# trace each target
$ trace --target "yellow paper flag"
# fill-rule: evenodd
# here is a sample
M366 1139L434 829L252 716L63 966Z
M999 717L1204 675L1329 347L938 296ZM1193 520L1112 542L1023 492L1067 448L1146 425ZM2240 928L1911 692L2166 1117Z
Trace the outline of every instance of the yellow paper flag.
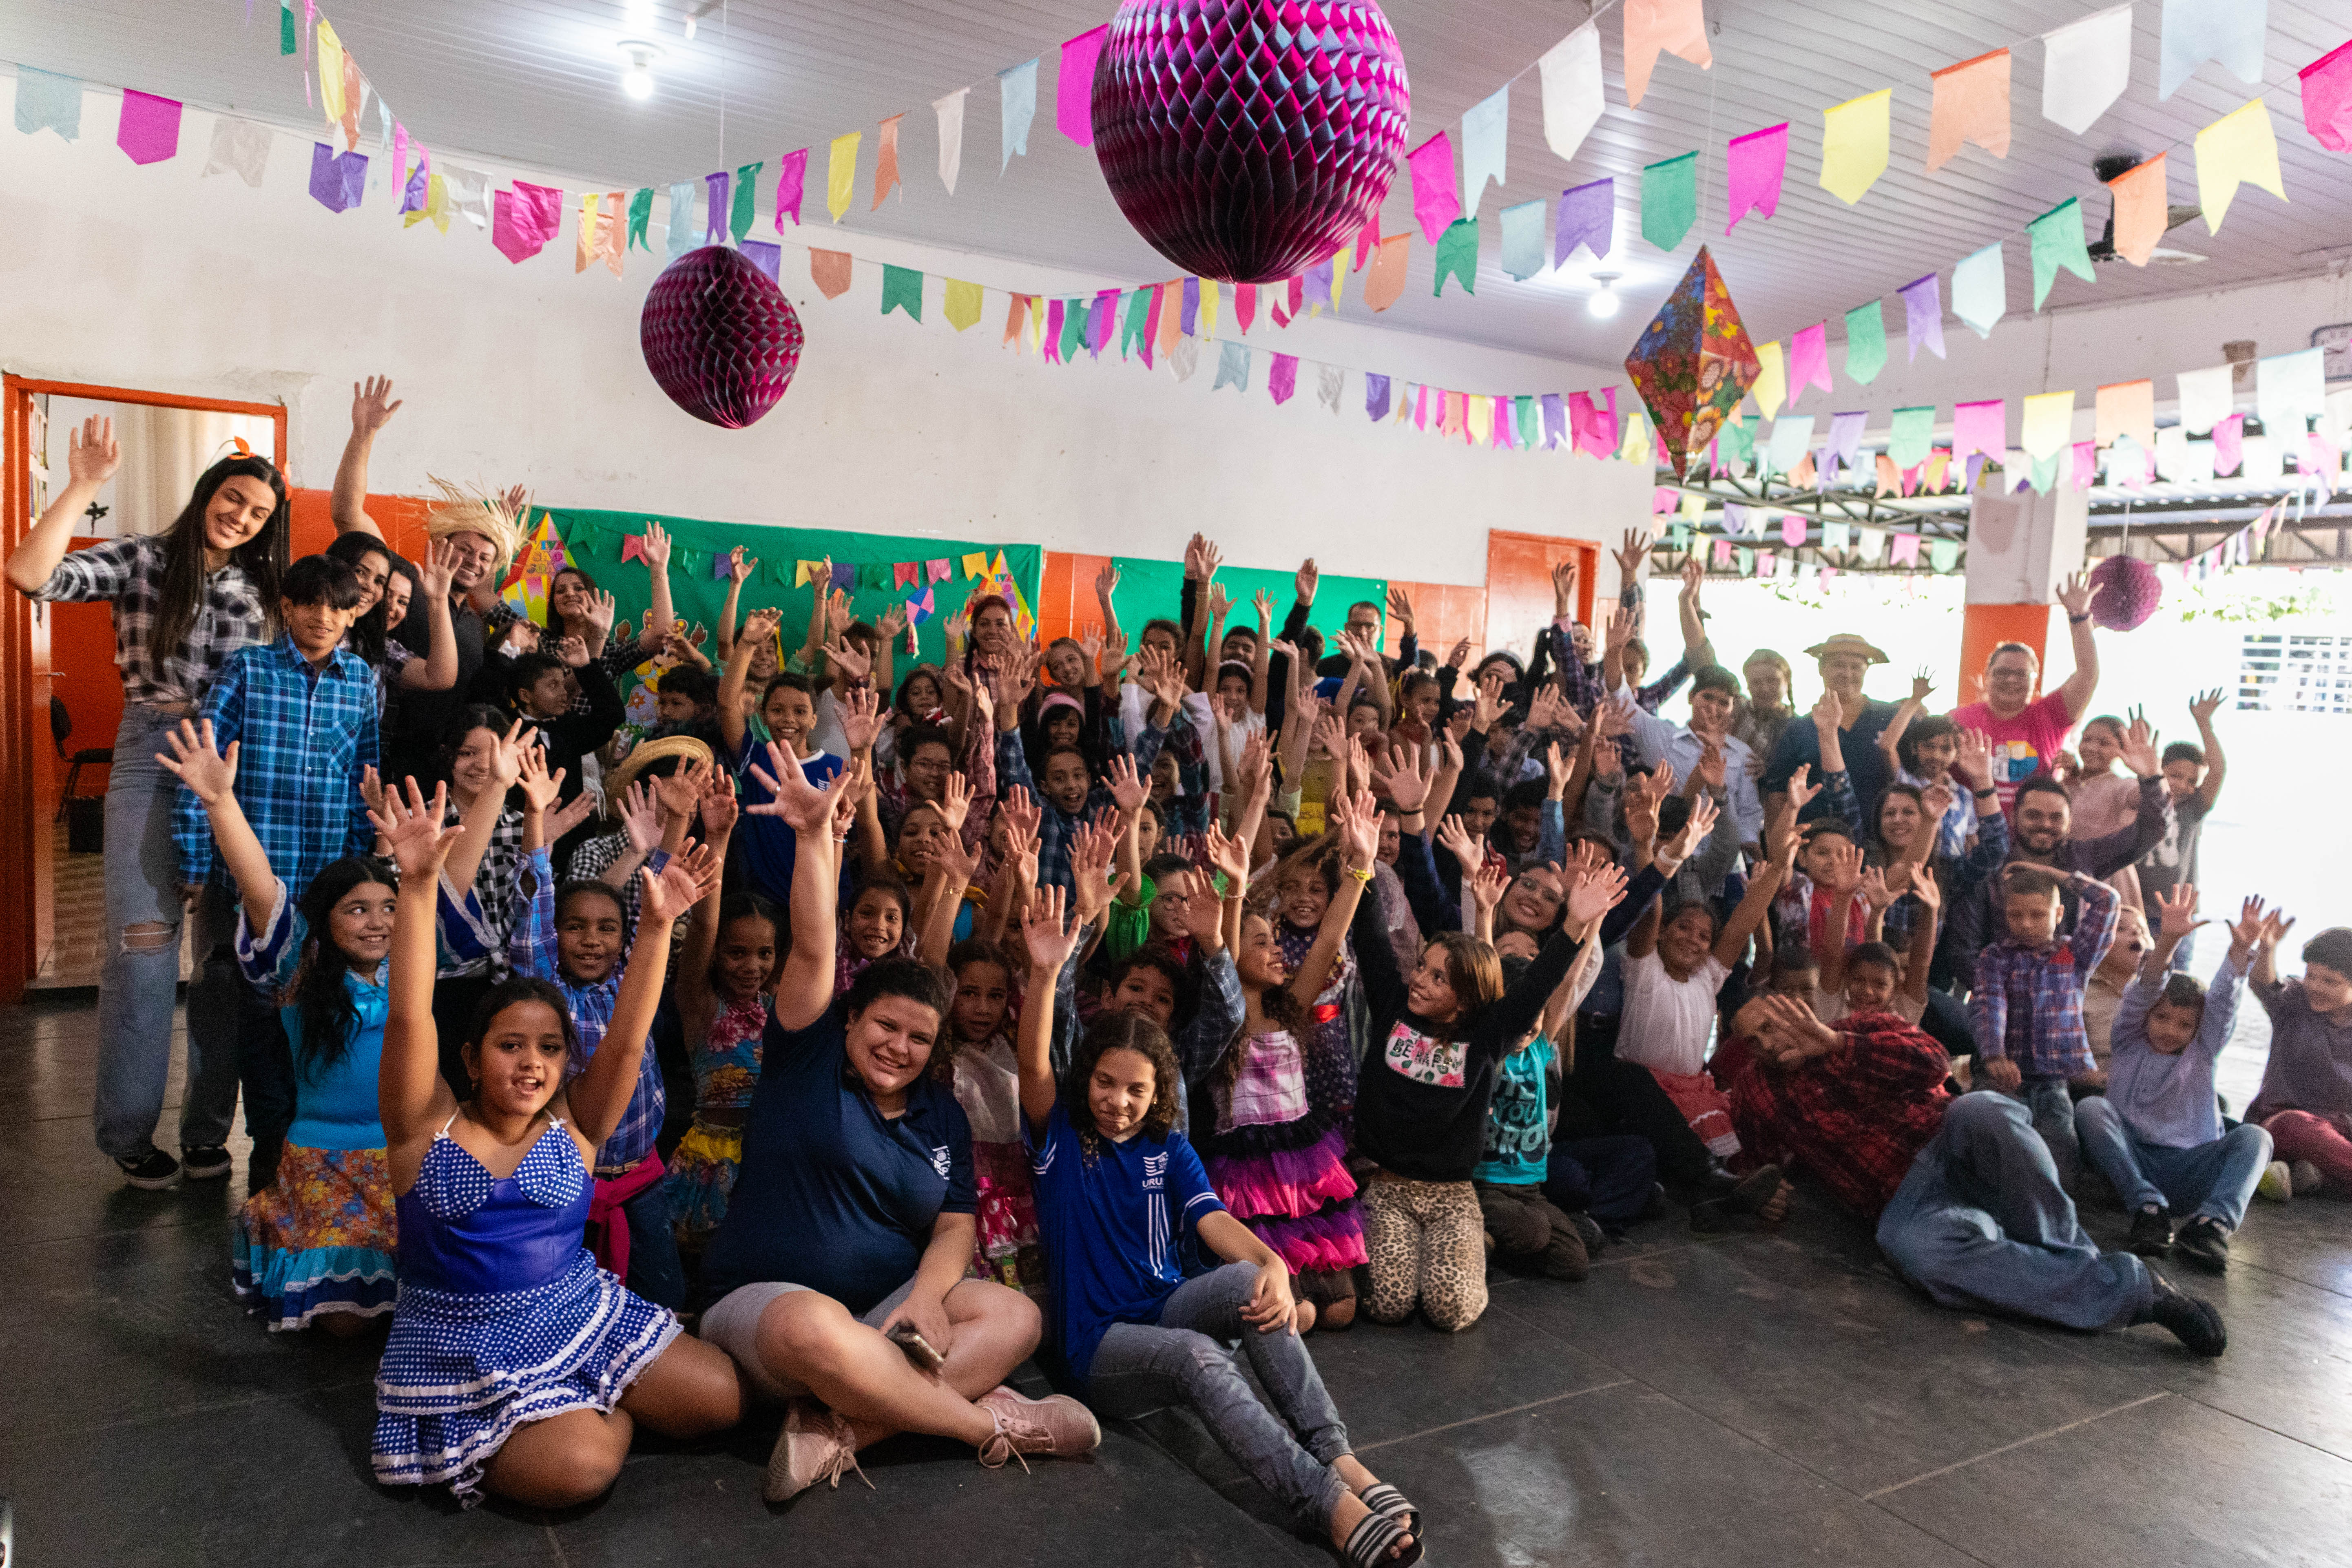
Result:
M421 221L432 220L438 231L446 235L450 221L445 177L436 173L428 177L426 200L423 208L404 215L404 227L412 226Z
M1750 390L1764 418L1774 418L1786 398L1785 356L1782 344L1777 340L1758 346L1756 352L1760 370Z
M1625 435L1617 455L1620 460L1647 464L1653 455L1642 416L1637 412L1630 412L1624 416Z
M1197 319L1198 336L1207 340L1215 338L1218 321L1219 284L1213 279L1204 278L1200 280L1199 305Z
M1334 256L1331 294L1332 308L1336 313L1344 295L1345 285L1350 270L1354 247L1351 244L1341 247Z
M2021 444L2024 451L2036 460L2045 460L2072 440L2074 393L2070 390L2025 396L2022 401L2022 423Z
M1695 521L1703 516L1706 506L1706 497L1699 492L1686 490L1682 494L1679 505L1680 515L1686 519ZM1657 530L1654 517L1652 523L1653 534Z
M2252 183L2285 201L2275 138L2266 102L2259 97L2197 132L2195 143L2199 199L2210 232L2217 232L2240 183Z
M985 552L967 553L961 557L961 564L964 576L968 579L985 575L988 569L988 560Z
M575 274L583 271L597 258L599 248L596 230L601 198L597 193L588 193L582 197L578 216Z
M944 311L947 321L959 331L968 329L979 320L982 305L982 288L977 284L950 279L946 280Z
M2155 443L2155 426L2153 382L2146 379L2100 386L2095 395L2095 443L2103 447L2110 445L2119 437L2127 436L2144 450L2153 451Z
M1891 127L1891 88L1865 95L1824 110L1824 142L1819 184L1850 205L1856 204L1888 167Z
M795 587L807 585L811 578L813 566L817 564L804 560L796 562L796 571L794 584Z
M827 179L827 207L833 219L837 225L852 202L858 149L863 132L853 132L835 138L831 142Z
M1039 296L1030 296L1029 300L1028 339L1031 352L1042 353L1043 335L1048 312L1045 300Z
M1473 396L1468 401L1467 417L1469 439L1474 446L1485 446L1490 444L1494 427L1494 405L1491 398L1486 396Z
M345 93L343 53L337 35L330 23L322 17L317 24L317 58L320 93L320 106L325 118L331 122L344 119Z

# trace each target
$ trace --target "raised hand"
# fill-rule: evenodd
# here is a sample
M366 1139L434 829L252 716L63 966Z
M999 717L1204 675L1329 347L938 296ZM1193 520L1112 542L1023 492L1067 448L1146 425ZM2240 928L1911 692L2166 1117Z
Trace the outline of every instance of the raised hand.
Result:
M2159 917L2158 935L2177 939L2184 938L2210 921L2200 921L2195 918L2199 903L2199 893L2195 886L2183 882L2161 892L2156 901L2156 910Z
M1446 663L1449 668L1459 670L1465 667L1472 649L1471 638L1465 635L1456 641L1447 657Z
M1925 865L1906 866L1908 872L1908 892L1931 916L1940 910L1942 903L1940 884L1932 868Z
M1303 561L1294 576L1294 586L1297 602L1312 605L1317 589L1318 575L1316 562L1310 557Z
M810 784L799 763L776 742L771 741L765 748L769 767L763 769L755 762L751 766L751 775L772 794L769 801L741 807L746 814L779 816L797 833L813 834L825 830L831 823L836 805L845 798L855 800L848 788L861 770L846 767L822 791Z
M640 856L650 854L658 844L661 834L661 823L656 796L642 780L632 780L620 799L619 818L633 850Z
M1622 651L1637 634L1641 619L1640 611L1627 612L1621 606L1613 606L1608 616L1604 637L1604 651Z
M2143 779L2153 777L2160 773L2159 752L2158 747L2158 733L2150 728L2144 716L2135 710L2132 721L2121 742L2118 753L2126 766Z
M641 911L640 931L676 921L687 914L700 899L698 884L683 858L675 858L657 874L650 868L641 868Z
M1937 832L1958 797L1954 790L1948 784L1937 784L1921 791L1924 817L1923 831L1931 836Z
M1860 847L1848 840L1832 840L1832 847L1828 857L1829 863L1822 872L1820 879L1824 889L1835 894L1849 894L1861 885L1864 870L1864 853Z
M667 572L670 563L672 545L670 538L663 525L657 521L647 520L642 537L642 554L650 572Z
M1934 689L1934 682L1930 667L1923 664L1915 673L1912 684L1911 701L1924 706L1927 698Z
M1006 821L1011 831L1024 837L1034 844L1037 837L1043 818L1043 808L1029 791L1015 784L1004 792L1000 799L998 810Z
M1023 921L1023 937L1034 973L1058 973L1076 947L1078 928L1066 923L1066 896L1059 887L1045 887L1034 891Z
M2200 729L2208 727L2213 714L2224 702L2224 691L2218 688L2200 693L2189 706L2193 719Z
M119 470L122 458L110 416L91 416L77 430L69 430L68 445L68 472L70 482L90 486L102 485Z
M1120 580L1120 574L1115 564L1107 560L1094 579L1094 588L1098 600L1107 604L1116 590Z
M878 635L885 643L892 641L908 628L908 614L904 602L894 602L885 612L877 624Z
M1973 791L1992 785L1991 763L1993 744L1988 732L1980 730L1962 730L1956 738L1956 757L1948 771Z
M1347 761L1347 787L1353 791L1363 791L1370 789L1372 774L1372 755L1360 736L1349 737L1345 754Z
M526 808L531 812L543 813L560 798L561 785L567 770L558 769L551 775L547 768L546 752L542 748L533 747L522 752L519 759L520 768L518 786L524 797Z
M1201 577L1204 580L1213 580L1222 564L1222 552L1213 542L1202 537L1198 557ZM1220 586L1216 591L1221 613L1225 602Z
M732 774L723 768L713 768L708 784L698 796L697 805L706 840L718 840L730 835L741 812Z
M1400 811L1409 816L1416 811L1426 798L1433 779L1416 751L1401 746L1389 747L1385 759L1377 756L1371 760L1372 784L1377 792L1391 800Z
M1823 786L1810 783L1811 764L1801 764L1792 771L1787 784L1787 799L1799 814L1820 794Z
M385 789L376 768L372 765L363 767L359 787L364 805L371 814L381 813L383 807Z
M1885 868L1866 866L1859 874L1853 890L1858 891L1872 910L1884 910L1891 906L1901 895L1900 876L1890 877Z
M1439 825L1435 834L1436 842L1453 856L1459 866L1466 872L1484 865L1486 857L1483 840L1469 834L1464 819L1457 815L1447 815Z
M1355 870L1369 871L1377 859L1381 833L1381 815L1376 801L1367 793L1335 792L1329 803L1333 822L1339 829L1344 846L1343 865Z
M2088 573L2077 573L2065 580L2056 591L2055 599L2066 611L2071 618L2083 616L2089 613L2093 592Z
M1489 732L1500 718L1504 708L1503 692L1506 682L1501 671L1490 671L1478 681L1473 701L1474 715L1473 726L1480 733Z
M852 689L839 704L839 718L845 743L854 754L870 751L884 721L880 711L878 695L870 686Z
M2261 942L2266 922L2264 901L2260 896L2252 896L2243 900L2239 920L2229 925L2233 950L2242 956L2252 952Z
M758 563L757 558L751 556L745 548L740 545L731 548L729 553L729 577L730 582L739 587L749 579Z
M825 601L825 625L832 637L838 641L855 621L855 616L848 594L845 592L832 592Z
M1387 607L1391 616L1395 618L1403 635L1412 635L1415 628L1413 609L1409 596L1402 587L1391 584L1387 594Z
M775 636L782 620L782 610L773 606L762 606L751 610L744 619L737 639L739 644L755 644L769 640Z
M199 725L183 718L174 731L166 731L165 742L170 752L156 753L156 762L177 777L207 807L232 794L241 743L232 741L224 755L216 750L214 725L207 717Z
M1628 528L1622 531L1621 547L1612 552L1624 581L1631 582L1638 578L1643 563L1649 553L1646 530Z
M520 774L522 752L528 749L536 749L540 738L536 728L526 729L524 721L518 718L501 739L492 755L491 767L493 787L502 793L514 785Z
M710 770L710 763L698 760L683 763L668 774L653 781L653 793L661 815L674 820L688 820L695 812Z
M1261 588L1254 595L1254 607L1256 613L1261 630L1270 626L1272 622L1274 606L1271 597Z
M1689 815L1682 830L1667 844L1659 847L1654 857L1663 874L1670 874L1688 861L1697 847L1713 830L1720 817L1720 808L1711 797L1702 795L1692 801Z
M390 378L370 375L362 383L354 384L352 419L354 433L371 437L383 428L405 400L394 400L391 396L393 384Z
M436 784L433 796L427 801L413 777L407 780L405 802L397 791L385 792L383 812L371 814L371 819L404 881L411 878L437 879L442 864L464 830L458 826L442 827L447 807L446 783Z
M1318 714L1312 721L1310 748L1314 753L1342 761L1346 758L1349 743L1343 719L1336 712L1327 711Z
M1679 596L1695 602L1700 596L1705 578L1705 565L1695 549L1685 556L1680 567L1681 588Z
M936 805L951 836L960 837L968 818L973 797L967 775L960 771L951 771L946 777L941 796Z
M557 643L554 651L567 667L576 669L584 668L590 660L584 639L577 635L567 635Z
M1118 828L1104 824L1082 823L1071 837L1070 846L1073 883L1073 909L1078 924L1088 924L1099 919L1108 908L1115 887L1108 871L1122 835Z
M1843 724L1843 715L1842 704L1834 693L1825 689L1822 695L1811 711L1810 717L1818 734L1825 737L1836 735Z
M616 616L616 604L614 595L609 592L599 590L590 595L587 608L583 612L583 618L600 638L609 636Z
M1555 563L1550 574L1555 595L1555 618L1573 615L1580 570L1577 562L1571 558Z
M593 815L596 802L593 794L584 789L569 801L543 817L543 830L550 842L559 840L584 823Z
M853 681L866 680L869 676L872 665L871 657L854 645L839 638L836 634L835 639L827 641L823 649L824 657Z
M1204 847L1210 868L1225 877L1228 888L1236 888L1246 882L1248 872L1248 848L1240 840L1227 835L1213 821L1207 825L1204 836Z
M418 591L426 605L436 597L446 598L451 591L461 550L452 536L430 542L425 562L419 567Z
M1568 923L1572 926L1590 925L1624 900L1628 879L1622 868L1612 863L1586 867L1570 888L1567 902Z
M1487 918L1498 905L1510 881L1509 874L1499 865L1477 864L1467 872L1470 895L1479 915ZM1465 868L1473 864L1465 861Z
M1727 789L1727 754L1720 740L1710 737L1703 740L1701 757L1694 771L1696 776L1706 788L1719 792Z
M1596 721L1600 727L1597 739L1602 750L1612 750L1611 742L1632 733L1638 708L1629 696L1613 695L1604 700L1596 712Z
M2259 944L2265 949L2274 951L2296 922L2287 916L2282 906L2271 910L2263 918L2259 936Z

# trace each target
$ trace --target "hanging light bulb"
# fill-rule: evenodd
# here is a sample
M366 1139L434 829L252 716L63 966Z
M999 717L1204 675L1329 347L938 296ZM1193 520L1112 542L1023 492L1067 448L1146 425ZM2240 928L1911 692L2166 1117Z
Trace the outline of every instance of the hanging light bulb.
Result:
M640 40L625 40L618 47L630 63L622 77L622 86L625 94L634 100L644 100L653 97L656 86L651 68L663 53L657 45Z
M1592 275L1593 280L1599 286L1588 302L1588 311L1593 318L1605 320L1612 318L1619 312L1620 301L1613 286L1620 274L1613 272L1600 272Z

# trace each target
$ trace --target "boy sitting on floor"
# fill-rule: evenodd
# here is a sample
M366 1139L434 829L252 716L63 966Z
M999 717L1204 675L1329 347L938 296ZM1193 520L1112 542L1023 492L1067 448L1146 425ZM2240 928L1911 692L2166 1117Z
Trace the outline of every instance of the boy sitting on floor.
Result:
M2113 942L2120 900L2113 889L2084 873L2066 874L2023 863L2013 863L2004 869L2000 905L2008 932L1979 953L1969 1012L1981 1081L2024 1102L2061 1174L2062 1183L2071 1188L2078 1174L2080 1153L2067 1080L2095 1066L2082 1021L2084 985ZM2082 902L2073 936L2062 938L2063 889L2071 886Z

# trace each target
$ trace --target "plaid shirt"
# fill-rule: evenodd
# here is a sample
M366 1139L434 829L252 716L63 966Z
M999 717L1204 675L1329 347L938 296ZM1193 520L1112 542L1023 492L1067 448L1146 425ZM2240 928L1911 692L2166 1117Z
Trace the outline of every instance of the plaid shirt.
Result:
M206 692L203 713L214 725L215 743L225 752L231 742L243 742L233 792L275 870L289 889L305 889L323 867L347 855L366 853L375 837L359 786L362 770L379 761L377 685L373 671L357 657L338 648L318 668L296 649L289 636L281 635L275 643L242 647L228 658ZM205 884L218 873L209 820L203 802L183 785L174 803L173 829L185 884Z
M2082 903L2073 936L2046 949L2027 949L2007 937L1985 948L1978 957L1975 991L1969 1006L1980 1060L2011 1058L2025 1078L2070 1078L2096 1066L2083 1026L2082 1002L2084 985L2111 946L2118 921L2119 896L2104 883L2076 872L2074 884Z
M523 813L519 809L503 809L499 815L473 881L463 900L464 920L452 919L459 904L445 876L441 889L440 941L444 960L438 978L487 973L503 979L507 973L506 947L514 915L519 877L526 858L521 848ZM462 813L454 799L448 804L444 826L462 826Z
M565 996L582 1048L567 1061L567 1085L583 1072L608 1029L626 965L620 963L603 981L576 982L562 972L559 961L554 879L548 849L534 850L522 866L506 955L511 973L551 982ZM595 1168L599 1175L616 1174L642 1160L653 1150L666 1113L665 1089L656 1055L649 1045L643 1050L635 1089L614 1130L596 1152ZM647 863L657 871L669 858L658 849Z
M1843 1043L1828 1054L1786 1070L1753 1058L1733 1080L1727 1091L1739 1137L1759 1158L1811 1171L1841 1204L1866 1219L1874 1219L1903 1182L1918 1152L1937 1131L1950 1097L1943 1086L1950 1067L1943 1047L1891 1012L1851 1015L1833 1026Z
M28 596L38 602L112 602L119 668L127 703L170 705L197 702L227 658L240 648L268 640L275 606L266 605L254 580L234 562L205 577L196 616L182 650L158 658L149 644L161 600L169 547L163 535L116 539L66 555L47 583Z
M1092 787L1080 811L1070 814L1041 794L1031 773L1017 730L999 735L997 748L997 773L1003 791L1017 786L1027 790L1041 810L1038 836L1038 887L1075 888L1070 862L1072 836L1079 826L1117 809L1109 789L1098 784ZM1147 728L1133 749L1139 771L1147 774L1166 734L1156 728Z

